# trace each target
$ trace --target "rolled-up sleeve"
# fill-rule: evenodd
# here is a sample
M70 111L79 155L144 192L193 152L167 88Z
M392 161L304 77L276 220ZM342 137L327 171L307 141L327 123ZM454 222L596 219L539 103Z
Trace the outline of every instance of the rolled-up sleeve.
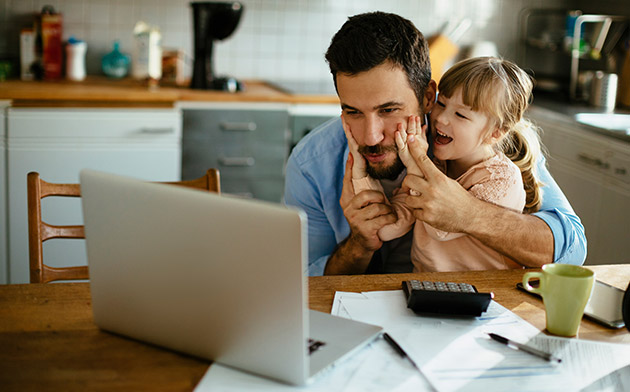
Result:
M554 237L554 262L567 264L582 265L586 259L587 253L587 242L583 225L571 206L569 202L547 169L544 158L539 163L538 168L540 179L544 185L543 188L543 199L541 207L534 215L543 220L551 229Z

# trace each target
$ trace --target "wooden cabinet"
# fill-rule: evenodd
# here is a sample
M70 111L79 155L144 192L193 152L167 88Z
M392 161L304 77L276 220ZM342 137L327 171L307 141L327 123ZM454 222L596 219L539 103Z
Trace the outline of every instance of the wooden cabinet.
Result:
M26 182L27 172L38 171L45 181L78 183L79 170L88 168L155 181L175 181L180 179L181 169L181 111L177 109L149 109L9 108L7 114L7 161L8 227L9 251L8 265L10 283L25 283L29 280ZM44 259L53 266L62 266L86 264L84 241L56 239L44 243ZM79 200L57 200L49 197L42 202L42 217L48 222L54 224L82 224L82 215ZM197 177L205 173L205 169L198 173Z
M630 190L630 144L625 142L588 131L576 123L549 118L536 111L532 111L529 116L543 131L543 142L548 152L547 158L549 170L569 200L584 225L588 243L588 252L586 264L607 264L630 263Z
M284 185L284 168L288 153L290 137L288 126L289 122L288 105L282 104L249 103L244 104L209 103L192 108L185 107L183 113L184 132L183 143L182 180L198 177L197 172L203 168L214 167L220 169L222 192L226 193L275 202L281 202Z

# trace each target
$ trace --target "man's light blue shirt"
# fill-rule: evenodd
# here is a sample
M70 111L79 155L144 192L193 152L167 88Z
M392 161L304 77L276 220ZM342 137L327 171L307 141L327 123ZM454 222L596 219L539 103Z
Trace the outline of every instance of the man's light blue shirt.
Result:
M340 118L334 118L318 127L301 140L292 152L287 165L284 200L286 204L298 207L304 210L308 217L308 241L309 275L313 276L322 275L328 258L338 243L344 240L349 234L349 226L339 203L342 187L348 148ZM539 164L540 181L544 184L542 205L539 211L534 214L541 219L551 228L554 238L554 262L579 265L583 264L586 257L586 239L583 226L564 195L548 171L543 157Z

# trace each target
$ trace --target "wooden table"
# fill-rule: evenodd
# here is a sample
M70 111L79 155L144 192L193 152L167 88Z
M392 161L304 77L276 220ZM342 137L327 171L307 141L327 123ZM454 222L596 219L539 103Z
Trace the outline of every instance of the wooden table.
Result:
M17 390L192 390L204 374L210 362L201 360L101 331L93 323L89 285L85 283L53 284L0 285L0 391ZM310 308L329 313L335 291L400 290L402 280L415 279L467 282L473 284L481 291L495 292L495 300L543 331L545 321L544 310L541 301L516 289L515 285L522 277L524 270L502 271L315 277L310 278ZM630 344L630 334L626 329L614 330L602 327L588 320L583 320L578 338ZM630 265L590 266L596 273L598 279L624 289L630 280Z

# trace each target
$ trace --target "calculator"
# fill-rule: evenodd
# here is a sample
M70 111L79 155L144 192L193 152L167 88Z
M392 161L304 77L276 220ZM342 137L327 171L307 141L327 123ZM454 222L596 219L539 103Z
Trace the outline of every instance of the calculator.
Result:
M407 299L407 307L418 313L422 313L450 315L479 316L486 311L494 295L493 293L482 293L478 292L475 286L467 283L460 283L416 280L408 280L402 282L402 287Z

